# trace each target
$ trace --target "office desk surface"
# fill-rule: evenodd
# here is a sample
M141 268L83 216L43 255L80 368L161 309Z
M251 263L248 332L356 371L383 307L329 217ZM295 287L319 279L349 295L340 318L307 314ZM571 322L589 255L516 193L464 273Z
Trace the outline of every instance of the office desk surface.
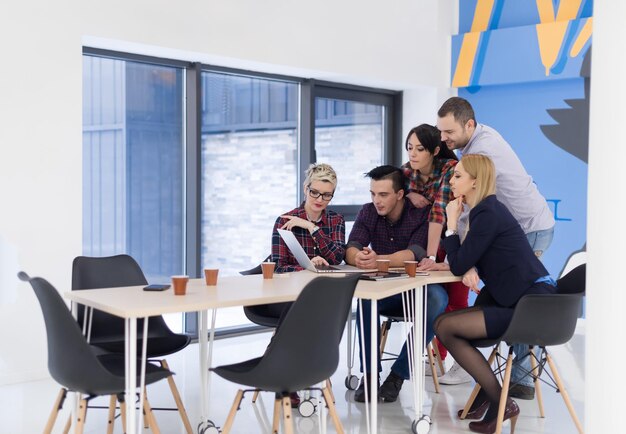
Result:
M275 274L272 280L264 280L261 275L219 277L217 286L206 286L204 279L190 279L187 288L187 294L183 296L175 296L172 289L160 292L143 291L143 286L122 287L91 290L70 291L63 294L67 299L124 318L138 318L170 313L191 312L209 309L293 301L305 285L317 276L335 277L345 275L337 273L319 274L305 271L295 273ZM358 298L377 300L397 294L412 288L431 283L443 283L461 280L449 272L431 272L429 276L383 281L359 281L355 294Z

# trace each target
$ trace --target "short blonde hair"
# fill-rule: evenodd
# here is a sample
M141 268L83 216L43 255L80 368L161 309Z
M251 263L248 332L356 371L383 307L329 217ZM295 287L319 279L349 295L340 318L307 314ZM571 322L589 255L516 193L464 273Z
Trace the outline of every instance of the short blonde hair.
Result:
M474 203L469 204L472 208L486 197L495 194L496 188L496 176L495 167L491 159L487 156L480 154L467 154L462 157L461 161L460 161L465 171L476 181L476 193L474 197Z
M337 185L337 178L336 173L332 167L328 164L322 163L315 163L310 165L308 169L305 172L305 178L303 186L304 186L305 191L313 182L318 181L327 182L332 184L334 190Z

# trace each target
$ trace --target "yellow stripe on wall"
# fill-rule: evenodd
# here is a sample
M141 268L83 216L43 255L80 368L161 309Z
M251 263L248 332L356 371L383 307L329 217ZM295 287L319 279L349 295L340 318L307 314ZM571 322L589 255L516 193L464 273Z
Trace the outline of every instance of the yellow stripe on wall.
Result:
M478 0L474 14L471 30L471 32L481 32L487 30L489 25L490 20L492 13L495 0Z
M470 81L475 57L480 39L481 33L478 32L464 34L461 48L458 59L454 76L452 82L452 87L464 87L468 86Z
M555 13L552 0L536 0L537 7L539 15L540 23L547 23L557 21L563 21L572 20L576 18L582 2L582 0L561 0L559 3L558 10L556 14Z

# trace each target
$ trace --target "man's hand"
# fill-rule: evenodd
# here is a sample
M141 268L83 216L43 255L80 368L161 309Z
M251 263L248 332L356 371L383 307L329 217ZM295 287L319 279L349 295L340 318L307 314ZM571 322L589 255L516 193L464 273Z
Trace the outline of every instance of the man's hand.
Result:
M474 267L467 271L464 275L462 281L464 285L468 286L471 290L477 294L479 294L480 290L478 286L480 279L477 272Z
M378 256L373 250L367 247L365 247L355 255L355 264L357 268L364 269L376 269L376 260Z

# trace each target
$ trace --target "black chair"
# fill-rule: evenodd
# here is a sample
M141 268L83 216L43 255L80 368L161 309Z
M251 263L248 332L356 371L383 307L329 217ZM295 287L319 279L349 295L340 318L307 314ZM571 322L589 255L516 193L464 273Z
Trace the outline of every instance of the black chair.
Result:
M72 290L78 290L102 288L147 285L147 281L141 269L135 260L130 255L117 255L108 257L91 257L79 256L74 259L72 271ZM111 354L124 354L125 345L124 319L94 309L90 323L85 323L84 307L80 304L77 310L79 323L90 335L89 343ZM185 348L191 341L189 336L172 332L161 315L148 318L147 359L157 359L164 369L169 369L168 362L162 357L177 352ZM187 433L192 434L193 431L179 392L173 378L169 377L168 382L169 386ZM137 325L137 330L143 330L143 320L138 320ZM140 336L136 346L141 349L143 340ZM167 408L152 408L156 410L174 410Z
M553 361L546 347L563 344L569 341L574 334L581 307L582 300L585 292L586 264L581 264L557 281L558 294L527 295L521 298L515 308L512 320L504 334L499 339L473 341L476 347L495 347L488 358L490 365L496 361L496 372L501 373L504 365L504 374L496 432L501 434L504 413L510 382L513 354L512 343L521 343L529 345L530 349L525 357L530 357L532 371L525 373L533 378L541 417L544 417L540 380L560 392L579 433L583 434L583 428L576 414L564 385ZM461 419L465 418L481 387L477 384L471 394L461 415ZM499 351L501 341L509 346L508 356L504 358ZM534 345L541 349L539 357L535 354ZM551 376L547 373L546 364L550 367Z
M275 392L273 432L278 432L280 409L282 405L285 429L287 433L293 432L291 413L290 393L300 390L321 390L324 397L337 432L344 432L335 409L328 387L318 388L309 387L329 378L336 370L339 362L339 346L348 315L351 309L351 303L358 279L358 275L349 275L344 277L317 277L306 285L292 306L263 356L235 364L211 368L215 373L227 380L254 388L249 390L238 390L222 432L228 434L232 426L235 416L245 392L260 390Z
M51 433L59 411L62 407L68 391L82 393L79 404L76 433L83 433L88 403L96 396L111 395L112 408L115 409L115 397L119 399L124 423L124 399L125 381L124 372L125 368L124 357L116 354L106 354L96 355L92 347L88 345L79 327L67 306L55 288L43 278L36 277L31 278L23 271L17 275L22 281L30 283L37 297L41 307L47 332L48 358L48 368L51 375L62 386L43 432L47 434ZM173 373L166 369L147 363L146 368L146 385L171 377ZM145 409L146 419L153 432L158 432L158 428L148 405ZM113 433L113 419L110 412L108 432ZM69 432L71 419L66 426L64 432ZM138 366L137 372L141 372Z
M281 314L283 309L287 303L275 303L270 304L251 306L246 306L243 308L245 316L252 322L258 325L273 328L277 328ZM256 267L240 272L241 275L257 275L262 274L262 267L260 263ZM272 257L270 256L266 257L263 262L267 261Z

